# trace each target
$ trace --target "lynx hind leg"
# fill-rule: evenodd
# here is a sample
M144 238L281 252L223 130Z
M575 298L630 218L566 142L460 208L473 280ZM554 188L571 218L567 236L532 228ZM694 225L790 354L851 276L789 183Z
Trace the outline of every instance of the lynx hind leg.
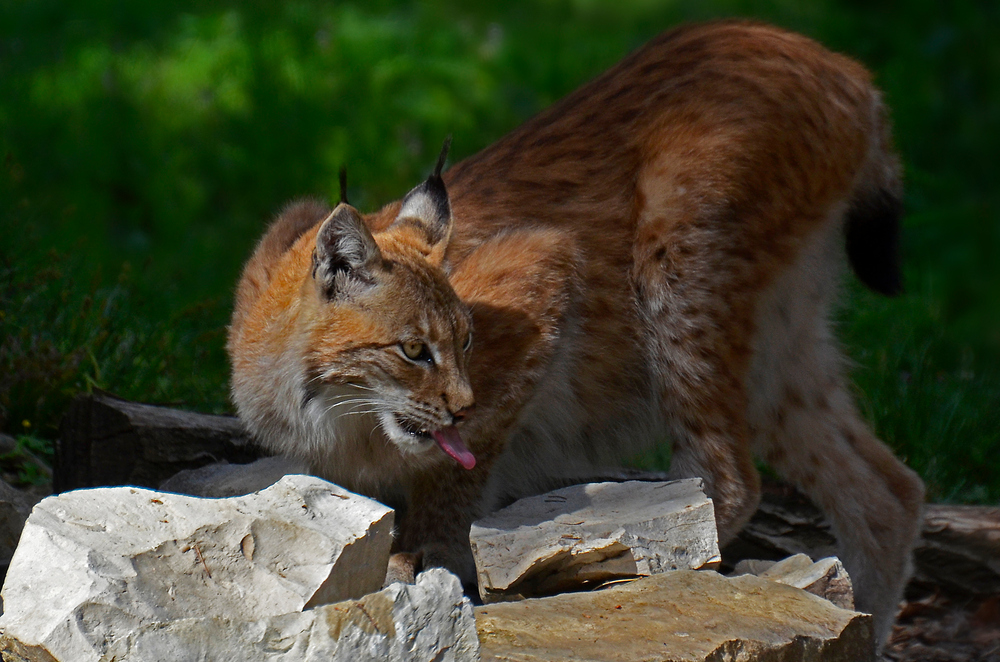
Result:
M699 477L704 480L706 492L714 501L720 544L731 541L756 510L760 496L760 479L753 461L746 416L747 398L744 375L749 363L753 291L747 286L751 275L726 262L727 251L710 228L681 227L652 218L642 220L647 241L639 240L635 276L641 309L647 329L647 351L657 377L663 415L672 442L671 477Z
M838 265L842 262L842 237L838 223L818 233L799 261L774 284L759 310L753 365L748 382L750 427L756 451L772 468L811 497L831 521L839 542L840 555L854 583L857 609L874 614L877 640L884 643L894 620L897 604L911 570L911 551L920 530L924 491L922 481L876 438L858 414L844 375L845 361L830 330L828 312L836 291Z
M664 398L664 414L670 420L669 429L673 445L669 476L675 478L699 477L703 479L706 494L713 499L720 546L724 545L736 536L756 510L760 499L760 478L751 455L747 426L743 411L731 404L744 401L743 392L726 382L723 372L719 370L704 371L702 378L719 381L715 384L696 384L670 380L666 387L670 394Z

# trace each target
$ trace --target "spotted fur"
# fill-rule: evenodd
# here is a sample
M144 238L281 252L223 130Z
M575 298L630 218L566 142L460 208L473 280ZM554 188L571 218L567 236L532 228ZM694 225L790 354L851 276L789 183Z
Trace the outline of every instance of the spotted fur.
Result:
M467 532L473 519L510 500L585 476L670 438L675 476L702 476L713 499L722 542L732 538L755 510L760 495L754 453L810 495L831 519L855 584L858 606L875 614L879 637L885 637L909 569L923 501L923 483L872 434L852 403L843 357L828 322L849 241L850 258L867 283L890 294L900 289L895 249L900 183L883 104L865 68L800 36L756 23L723 22L667 32L484 151L452 167L438 182L424 183L406 198L360 220L343 203L333 213L309 203L290 208L274 223L245 270L230 331L234 398L242 417L270 448L309 459L316 472L356 490L394 501L404 509L399 547L474 580ZM477 463L467 471L425 439L409 442L397 419L405 414L425 426L457 424ZM435 360L425 366L399 359L398 346L407 336L425 341ZM471 352L464 349L470 328L476 335Z

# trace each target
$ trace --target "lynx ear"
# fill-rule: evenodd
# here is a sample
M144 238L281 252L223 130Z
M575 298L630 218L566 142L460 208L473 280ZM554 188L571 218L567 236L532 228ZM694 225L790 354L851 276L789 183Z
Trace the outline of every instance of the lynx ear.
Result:
M414 226L421 230L427 246L426 259L433 264L440 265L451 234L452 226L452 217L449 197L441 175L451 141L450 136L444 144L434 171L425 181L410 191L404 198L399 212L393 224L398 225L404 224Z
M373 271L381 260L381 253L370 231L364 223L356 209L345 203L340 203L323 223L317 235L313 259L312 275L317 285L329 300L353 286L371 284Z

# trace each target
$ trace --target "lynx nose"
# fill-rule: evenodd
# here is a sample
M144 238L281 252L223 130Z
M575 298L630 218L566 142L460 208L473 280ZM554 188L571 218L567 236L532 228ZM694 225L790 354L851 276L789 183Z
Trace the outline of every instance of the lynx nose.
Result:
M452 413L453 425L465 419L467 415L473 411L476 405L473 403L458 410Z
M471 386L466 379L455 379L444 391L441 396L445 408L452 418L453 424L463 419L471 412L475 405L475 400Z

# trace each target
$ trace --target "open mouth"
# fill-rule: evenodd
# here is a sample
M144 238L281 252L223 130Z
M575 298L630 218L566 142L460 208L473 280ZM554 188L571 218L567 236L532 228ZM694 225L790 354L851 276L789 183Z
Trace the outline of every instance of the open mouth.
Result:
M407 433L424 441L433 441L430 433L422 426L418 423L409 419L397 416L397 421L400 427Z
M457 428L453 425L429 432L420 424L408 419L397 416L397 421L401 429L410 435L422 441L434 441L450 457L467 470L472 469L476 463L475 457L462 440Z

